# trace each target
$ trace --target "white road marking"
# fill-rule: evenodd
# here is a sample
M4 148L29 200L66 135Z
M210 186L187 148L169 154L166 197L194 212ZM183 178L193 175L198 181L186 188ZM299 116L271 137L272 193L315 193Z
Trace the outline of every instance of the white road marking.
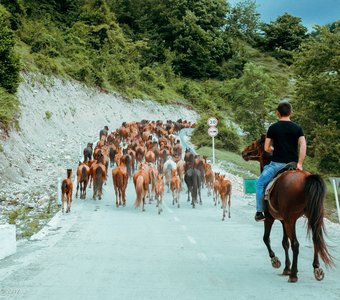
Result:
M178 222L181 220L179 218L175 216L174 219L177 223Z
M188 239L190 243L195 244L197 244L195 240L192 236L187 236Z
M182 230L185 231L187 230L187 227L185 225L181 225Z

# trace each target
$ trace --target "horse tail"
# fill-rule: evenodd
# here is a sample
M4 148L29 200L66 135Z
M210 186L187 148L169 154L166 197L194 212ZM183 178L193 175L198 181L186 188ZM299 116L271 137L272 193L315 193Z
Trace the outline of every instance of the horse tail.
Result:
M142 201L142 194L143 190L144 178L143 176L139 176L137 179L136 184L136 192L137 198L136 196L135 207L137 208L139 207Z
M67 180L63 180L62 185L61 189L62 187L62 193L65 193L67 189Z
M86 168L84 165L82 169L81 177L80 181L82 182L85 181L87 174Z
M306 178L304 188L304 192L308 200L307 203L305 214L308 220L307 229L307 234L309 235L311 230L313 237L312 237L314 244L315 250L320 256L326 266L334 266L333 258L328 251L326 243L323 236L325 232L324 223L324 207L323 205L326 192L326 187L324 181L320 175L314 174L316 175L310 175Z
M97 187L99 187L101 183L102 177L102 168L99 166L98 166L95 171L96 173L95 183Z

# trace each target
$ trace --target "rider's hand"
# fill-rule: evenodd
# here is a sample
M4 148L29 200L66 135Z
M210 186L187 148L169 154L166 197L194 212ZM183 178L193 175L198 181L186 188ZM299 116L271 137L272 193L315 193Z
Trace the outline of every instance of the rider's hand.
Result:
M303 164L298 163L297 165L297 169L302 170L303 170L302 165Z

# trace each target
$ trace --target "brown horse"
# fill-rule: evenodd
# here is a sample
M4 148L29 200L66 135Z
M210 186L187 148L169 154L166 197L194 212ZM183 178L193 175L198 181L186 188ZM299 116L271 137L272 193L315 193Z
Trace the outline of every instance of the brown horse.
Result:
M226 215L227 198L228 196L228 218L232 217L230 215L231 195L231 190L232 186L231 181L227 180L226 180L224 175L220 175L219 178L219 193L221 200L222 204L223 214L222 221L224 220Z
M101 200L102 194L102 187L106 180L106 166L102 163L103 159L103 155L99 155L98 160L98 161L93 164L92 165L90 169L92 178L93 178L93 200L96 200L97 194L100 201Z
M157 181L155 189L155 195L157 203L158 210L158 214L159 214L163 211L162 207L163 201L164 191L163 176L158 174Z
M83 162L84 163L79 163L77 170L77 183L76 198L78 197L79 185L80 187L80 199L85 199L86 197L86 189L88 184L90 172L90 169L87 164Z
M300 170L287 171L277 178L269 196L268 209L264 223L264 234L263 239L267 247L273 268L278 268L282 265L271 248L270 241L270 233L274 220L277 219L281 221L283 228L283 237L282 244L285 251L285 267L282 275L289 275L289 282L295 282L298 280L297 273L297 266L299 250L299 243L297 239L295 226L297 221L301 216L305 215L307 219L307 233L312 232L314 248L314 254L313 265L315 278L320 281L324 278L324 270L320 268L319 255L327 267L335 265L332 257L329 253L324 238L324 200L326 189L325 184L321 176ZM261 169L266 162L263 139L261 138L253 142L243 150L242 157L246 160L258 160L261 164ZM293 252L293 256L292 267L288 252L289 248L289 239L291 244Z
M177 173L176 169L172 169L171 173L170 188L172 192L173 201L173 205L174 205L176 200L179 209L180 206L180 202L179 202L181 187L181 182L180 178L177 174Z
M212 167L209 163L205 163L204 167L205 169L205 181L208 191L208 197L211 196L212 190L213 192L214 184L214 178L215 178L213 170L212 172Z
M64 204L65 200L67 202L67 206L66 213L69 213L70 211L72 200L72 193L73 189L72 178L72 169L67 169L67 178L62 181L61 192L62 190L62 212L64 212Z
M116 199L116 207L118 208L120 204L121 205L125 206L126 204L126 200L125 193L127 185L128 179L128 173L126 165L124 161L122 160L119 167L116 167L116 168L112 170L112 175L113 183L115 191Z
M134 184L136 192L136 196L135 207L138 208L142 202L142 211L145 211L145 198L148 193L149 189L149 175L145 164L140 164L140 167L138 171L134 174L133 179Z

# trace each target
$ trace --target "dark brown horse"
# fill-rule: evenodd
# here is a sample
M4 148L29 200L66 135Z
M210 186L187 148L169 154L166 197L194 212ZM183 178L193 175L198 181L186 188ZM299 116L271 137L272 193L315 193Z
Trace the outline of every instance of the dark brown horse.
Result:
M324 238L324 206L323 206L326 189L325 184L321 176L308 173L310 172L299 170L291 170L283 173L276 181L269 195L268 210L265 214L266 218L264 224L264 233L263 240L267 247L273 268L278 268L282 265L271 248L270 241L270 233L274 220L277 219L281 221L283 228L283 237L282 244L285 251L285 267L283 271L283 275L289 275L289 282L295 282L298 280L297 273L297 266L299 250L299 243L297 239L295 226L297 221L301 216L305 215L308 221L307 226L307 233L312 232L312 236L314 247L314 256L313 265L315 278L320 281L324 278L324 272L319 263L319 255L327 267L334 265L332 257L329 253ZM267 162L264 149L264 138L260 138L252 143L242 151L242 157L246 160L256 160L260 162L261 166L261 172L263 167ZM290 241L293 253L293 258L292 265L288 254L289 246Z

